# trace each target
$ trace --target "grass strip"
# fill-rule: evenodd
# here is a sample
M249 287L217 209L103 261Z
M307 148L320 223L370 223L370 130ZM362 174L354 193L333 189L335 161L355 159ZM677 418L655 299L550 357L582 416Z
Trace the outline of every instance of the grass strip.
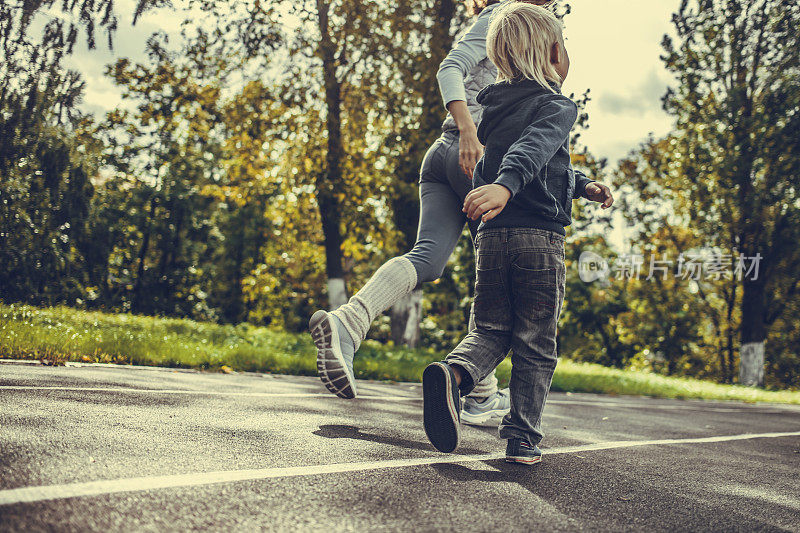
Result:
M223 325L188 320L82 311L66 307L37 308L33 306L0 304L0 358L45 360L56 365L66 361L129 364L221 371L244 371L299 375L316 375L316 352L309 336L288 333L247 324ZM561 359L553 380L552 390L684 399L729 400L794 404L800 405L800 392L774 391L611 368ZM355 362L356 377L367 379L417 382L427 364L443 358L444 354L422 349L415 350L381 345L369 340L362 344ZM507 359L498 367L498 379L505 385L510 377L511 363Z

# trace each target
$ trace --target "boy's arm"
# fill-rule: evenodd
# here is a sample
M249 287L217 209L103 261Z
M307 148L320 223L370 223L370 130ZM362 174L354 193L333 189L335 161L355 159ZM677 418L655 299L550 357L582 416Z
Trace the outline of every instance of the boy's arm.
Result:
M595 181L588 178L581 170L573 169L575 177L575 188L573 196L573 199L582 198L586 198L586 186L590 183Z
M520 138L509 148L498 170L498 176L494 183L502 185L511 192L512 197L534 179L567 139L577 117L577 105L568 98L558 95L554 96L540 108L532 122L523 132Z

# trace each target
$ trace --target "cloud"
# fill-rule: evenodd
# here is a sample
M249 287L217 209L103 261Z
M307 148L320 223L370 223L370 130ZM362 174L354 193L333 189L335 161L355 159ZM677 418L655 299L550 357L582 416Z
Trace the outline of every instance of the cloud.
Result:
M99 116L122 104L122 88L118 87L105 73L106 67L124 56L135 62L145 61L145 44L152 34L159 31L165 32L177 42L180 31L180 24L188 14L180 9L161 8L147 13L133 27L132 22L136 2L132 0L124 0L117 5L119 25L113 40L113 50L109 50L106 40L98 38L96 49L89 50L84 39L78 42L73 55L69 56L65 62L67 66L80 72L86 83L86 89L81 106L82 110Z
M661 98L667 90L667 84L654 68L641 83L632 90L616 92L609 92L600 96L598 100L598 109L613 114L634 114L638 115L661 109Z
M672 33L671 14L680 6L680 0L653 0L633 2L629 0L569 0L574 10L566 19L567 46L573 63L566 84L566 93L581 94L590 87L592 100L587 107L590 127L582 136L582 141L596 155L614 161L625 156L652 132L656 136L665 135L672 127L672 118L661 109L661 99L672 79L660 59L662 35Z

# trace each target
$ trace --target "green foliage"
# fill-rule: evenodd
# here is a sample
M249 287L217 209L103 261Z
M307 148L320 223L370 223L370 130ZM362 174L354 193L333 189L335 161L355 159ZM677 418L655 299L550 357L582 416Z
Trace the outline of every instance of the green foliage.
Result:
M89 179L97 167L97 143L84 134L89 123L75 110L85 86L77 73L64 70L61 61L77 40L78 26L68 25L58 17L45 24L38 42L28 34L37 9L52 6L55 2L12 2L0 5L0 48L4 52L0 66L0 209L0 295L8 300L36 303L63 301L75 302L81 295L84 276L81 265L92 186ZM93 2L85 2L83 24L88 40L93 43L97 12L93 8ZM112 24L106 17L98 22L110 30Z
M95 167L91 154L86 154L85 147L66 129L47 125L46 121L39 121L23 138L19 127L9 134L6 150L15 150L18 161L0 170L0 175L3 185L0 195L0 272L0 293L6 299L40 304L67 301L74 303L83 296L81 288L85 281L82 263L88 239L87 230L91 197L93 188L88 177ZM33 271L40 275L32 276Z
M787 313L796 308L799 285L800 252L788 243L798 241L799 200L794 182L786 177L800 172L798 145L800 93L797 76L800 63L797 28L800 23L800 4L796 1L763 0L743 3L725 0L685 0L674 17L678 38L664 40L666 66L679 82L665 95L665 109L676 117L677 129L664 139L650 139L629 159L621 163L617 182L623 194L622 210L634 235L634 253L676 260L681 253L712 252L734 258L761 256L759 279L705 276L696 281L656 280L645 283L629 283L631 318L625 332L636 343L635 352L656 357L666 372L709 377L733 383L738 359L738 343L767 341L767 383L797 383L796 355L800 340Z
M559 326L559 354L578 361L584 361L622 368L630 366L636 358L636 347L626 342L621 316L630 311L629 295L624 286L620 284L601 285L597 282L591 284L585 283L579 278L577 268L579 255L585 251L591 251L611 261L614 255L602 237L596 236L580 236L571 241L566 252L566 263L567 273L564 304Z

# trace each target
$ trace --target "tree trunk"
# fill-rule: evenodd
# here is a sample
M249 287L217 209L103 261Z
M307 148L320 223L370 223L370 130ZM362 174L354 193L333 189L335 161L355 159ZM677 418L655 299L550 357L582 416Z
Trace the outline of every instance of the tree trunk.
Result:
M737 289L738 287L734 279L731 285L730 296L726 295L727 315L727 327L726 340L727 360L726 383L733 383L735 370L734 363L734 336L733 315L735 307Z
M395 225L402 235L401 242L404 251L409 250L414 244L416 239L420 209L417 183L421 161L431 142L441 133L440 129L443 118L441 111L441 102L436 75L439 65L447 54L453 43L452 26L457 4L456 0L436 0L430 12L434 21L430 31L428 45L430 53L419 65L420 79L408 82L413 83L417 92L422 99L422 113L418 124L419 134L411 137L418 141L409 144L407 151L400 160L396 174L397 184L391 201ZM402 308L396 314L394 307L390 313L392 333L392 337L396 344L405 344L413 348L419 340L420 333L419 322L421 318L421 291L414 292L396 304ZM413 345L397 339L414 338ZM413 308L419 308L419 312L406 312ZM415 321L414 325L408 321Z
M326 172L316 180L316 196L322 224L328 282L329 307L333 309L347 302L343 263L340 206L334 191L340 191L343 185L342 180L341 160L344 152L341 134L341 85L336 74L336 46L329 32L329 12L330 4L324 0L317 0L318 19L320 34L319 53L322 63L325 92L327 138Z
M151 197L148 215L145 225L143 239L139 252L138 257L137 276L134 284L132 298L132 311L140 311L142 304L141 292L145 269L145 262L147 254L149 250L149 246L152 230L152 224L155 216L156 204L156 196Z
M245 261L245 250L247 239L247 221L240 218L238 225L238 233L235 251L235 265L233 271L233 279L231 285L229 302L223 312L228 322L233 323L243 322L246 318L242 281L245 275L244 269Z
M414 348L418 347L420 339L420 321L422 309L422 289L416 289L401 299L390 309L391 327L391 333L392 339L396 345L404 345L410 348Z
M348 302L345 280L342 278L335 278L329 277L327 282L329 306L329 310L334 310Z
M756 280L744 279L743 284L740 361L739 381L744 386L764 386L764 372L766 328L764 319L765 290L763 276Z

